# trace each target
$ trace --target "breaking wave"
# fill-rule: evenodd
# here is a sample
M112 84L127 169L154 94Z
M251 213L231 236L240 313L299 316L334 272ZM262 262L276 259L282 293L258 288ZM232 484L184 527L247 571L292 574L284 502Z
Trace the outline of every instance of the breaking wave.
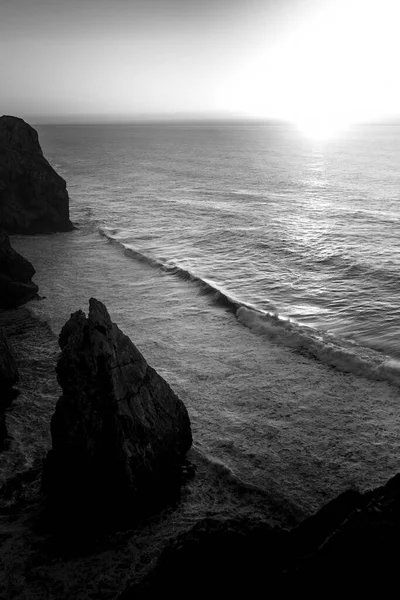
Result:
M99 228L100 234L108 239L110 243L114 244L122 248L125 255L146 263L153 267L158 268L167 274L174 275L185 281L189 281L198 285L202 293L211 295L213 300L219 304L235 312L242 306L253 308L250 304L244 303L236 299L220 288L213 282L201 277L182 267L177 265L171 261L164 261L158 258L152 257L127 244L120 241L113 236L119 231L115 229Z
M240 300L229 294L212 281L203 278L172 262L153 257L117 239L119 229L99 228L99 233L111 243L120 247L126 256L145 262L151 266L159 269L168 274L176 276L183 280L196 284L200 288L201 292L210 296L214 302L234 312L239 322L255 334L263 336L274 343L280 344L312 357L323 363L347 373L352 373L374 380L386 381L400 387L400 362L375 350L362 346L353 341L339 338L311 327L301 325L293 320L284 318L276 312L271 303L271 312L266 312Z
M264 336L273 342L285 345L307 354L328 365L336 368L343 372L352 373L375 380L385 380L400 387L400 362L371 349L361 346L354 342L337 338L327 333L316 330L310 327L302 326L290 320L285 320L278 316L260 312L244 307L240 307L237 312L237 317L239 321L250 329L253 333Z

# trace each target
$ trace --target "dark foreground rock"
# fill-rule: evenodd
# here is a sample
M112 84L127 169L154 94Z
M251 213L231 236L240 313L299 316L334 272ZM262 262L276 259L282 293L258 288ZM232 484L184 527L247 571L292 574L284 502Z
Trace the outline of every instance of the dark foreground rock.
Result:
M0 231L0 308L15 308L25 303L29 300L37 296L38 291L38 287L31 279L35 273L35 270L30 262L15 251L11 246L9 238L5 233Z
M397 585L400 554L398 542L400 535L400 475L396 475L384 486L367 493L346 492L321 509L317 514L289 532L262 525L252 526L251 521L241 520L220 521L206 519L170 543L161 555L155 566L140 583L129 587L119 596L119 600L154 599L171 595L176 599L186 598L190 592L190 598L219 597L313 597L360 597L360 594L369 593L378 585L381 593Z
M281 565L285 562L289 533L262 523L257 525L250 520L205 518L187 532L171 542L161 555L154 568L140 583L128 588L118 596L118 600L153 599L167 597L182 598L252 598L275 597L270 587L272 577L276 586L281 578Z
M10 343L3 329L0 326L0 451L3 449L5 440L7 436L6 417L6 409L14 396L12 388L19 379L18 369Z
M135 519L148 507L157 505L176 487L183 460L192 443L190 422L185 406L166 383L147 362L131 341L111 320L105 306L91 297L88 317L81 311L74 313L61 331L59 341L62 353L57 366L57 377L63 393L58 401L51 423L52 447L45 461L42 486L47 498L47 513L55 526L71 521L88 524L90 520L100 526L109 521L129 518Z
M17 233L26 234L45 233L72 230L72 225L69 219L69 199L65 181L55 171L43 155L36 130L21 119L11 116L1 116L0 121L0 227L10 234Z
M338 505L340 518L332 522L330 527L323 527L320 536L314 540L314 546L310 547L309 539L315 537L316 526L322 512L309 519L299 528L294 530L292 535L298 557L288 574L288 584L294 589L299 587L313 591L315 596L328 582L330 593L336 592L336 596L352 592L356 598L363 592L368 596L377 585L381 594L386 594L389 587L397 586L400 555L398 542L400 534L400 475L396 475L385 485L362 495L353 493L351 499L348 492L345 503L342 495L332 503ZM348 502L347 511L343 509Z
M12 388L14 384L18 381L19 375L17 366L9 340L1 327L0 328L0 396Z

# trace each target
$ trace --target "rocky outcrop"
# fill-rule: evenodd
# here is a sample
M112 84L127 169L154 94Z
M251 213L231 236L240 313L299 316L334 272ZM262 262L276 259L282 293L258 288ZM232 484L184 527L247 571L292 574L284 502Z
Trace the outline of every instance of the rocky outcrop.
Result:
M0 450L2 450L4 446L4 442L7 435L6 418L5 412L7 407L13 398L12 388L19 379L19 375L17 366L9 340L1 327L0 328Z
M30 262L15 251L11 246L9 238L4 232L0 232L0 308L12 308L20 306L36 296L38 292L38 287L31 279L36 271Z
M17 382L19 377L17 365L13 354L12 349L7 337L2 328L0 328L0 396L12 387Z
M343 593L357 597L365 593L369 597L372 586L378 585L382 593L386 585L392 590L397 584L400 553L398 546L400 534L400 475L396 475L384 486L363 494L353 491L345 492L291 531L285 531L270 527L267 523L253 524L248 520L205 519L170 543L165 549L154 567L140 583L126 588L118 600L148 600L170 595L179 600L187 597L189 589L194 585L194 598L215 597L258 597L260 590L267 590L272 597L340 597Z
M288 532L272 527L267 524L255 524L251 520L207 518L200 521L189 530L170 542L149 574L138 584L128 588L118 596L118 600L153 600L164 597L172 597L176 599L191 598L243 598L284 597L274 594L278 581L278 573L285 559L288 545Z
M311 546L309 540L315 534L318 517L323 523L327 506L292 533L298 558L291 569L289 581L293 588L298 586L319 589L328 581L332 592L353 591L359 595L361 591L371 594L371 585L379 585L382 593L386 586L395 587L398 581L398 567L400 556L398 541L400 537L400 475L396 475L383 486L363 494L353 492L352 499L347 492L347 501L343 502L343 495L330 504L342 502L340 518L333 522L330 527L325 527Z
M45 461L43 475L43 490L46 496L47 512L54 523L62 524L70 519L87 523L94 520L99 524L128 516L134 519L147 507L156 504L177 486L182 461L192 442L190 422L185 406L166 383L147 362L127 336L112 322L105 306L91 297L88 317L81 311L74 313L61 331L59 341L62 352L56 370L59 383L63 390L51 422L52 448Z
M30 234L55 232L72 230L72 225L69 219L69 199L65 181L55 171L43 155L36 130L21 119L11 116L1 116L0 121L0 228L11 234L15 233Z

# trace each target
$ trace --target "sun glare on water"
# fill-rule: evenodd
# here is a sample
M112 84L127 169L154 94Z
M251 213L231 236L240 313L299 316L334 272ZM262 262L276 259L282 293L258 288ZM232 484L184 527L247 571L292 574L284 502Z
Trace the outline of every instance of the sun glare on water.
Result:
M349 124L347 121L328 116L318 117L300 118L294 122L298 130L306 137L318 141L324 141L338 137L342 134L349 128Z
M268 118L274 117L292 122L305 136L318 140L326 140L341 135L353 123L392 116L400 113L400 80L396 75L398 57L400 53L400 37L397 30L400 19L400 0L329 0L309 5L314 7L273 46L263 48L238 70L225 91L226 104L234 102L233 108L249 115Z

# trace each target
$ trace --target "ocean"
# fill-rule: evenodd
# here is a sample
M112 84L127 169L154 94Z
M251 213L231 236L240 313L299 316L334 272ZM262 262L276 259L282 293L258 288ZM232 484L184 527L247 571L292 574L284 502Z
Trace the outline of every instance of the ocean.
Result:
M196 460L217 474L217 480L235 481L292 508L300 520L349 487L363 489L381 484L399 470L400 312L399 171L400 126L366 125L354 127L339 139L324 142L307 139L289 125L245 125L123 124L119 125L38 126L41 145L47 159L66 180L70 196L70 216L77 230L65 234L12 237L12 245L33 263L43 301L30 303L30 310L57 335L72 311L87 310L91 295L105 303L112 318L185 402L192 422ZM13 468L27 468L43 449L31 435L25 444L17 403L13 410L14 441L21 453ZM46 414L32 412L32 420L49 419L57 396L53 394Z

